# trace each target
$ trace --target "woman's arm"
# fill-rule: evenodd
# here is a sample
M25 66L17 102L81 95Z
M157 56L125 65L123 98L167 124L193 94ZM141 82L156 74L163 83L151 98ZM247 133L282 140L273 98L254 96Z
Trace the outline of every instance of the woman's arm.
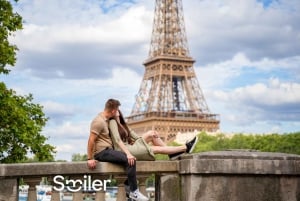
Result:
M120 136L118 129L118 126L116 120L113 119L109 121L109 127L111 134L111 136L113 143L117 143L117 144L124 153L126 154L129 161L129 164L132 164L132 160L136 160L136 159L129 151L126 146L121 139Z
M132 129L128 129L130 130L130 137L135 140L136 140L142 136L138 136Z

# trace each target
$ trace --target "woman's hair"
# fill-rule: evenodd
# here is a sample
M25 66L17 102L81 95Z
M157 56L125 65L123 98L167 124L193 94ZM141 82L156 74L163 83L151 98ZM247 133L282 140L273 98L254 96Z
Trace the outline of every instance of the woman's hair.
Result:
M121 121L117 121L118 129L119 134L122 141L125 142L129 142L127 143L131 144L133 143L132 139L130 135L130 131L128 127L124 117L123 116L123 115L119 109L119 120ZM116 116L115 119L117 118Z

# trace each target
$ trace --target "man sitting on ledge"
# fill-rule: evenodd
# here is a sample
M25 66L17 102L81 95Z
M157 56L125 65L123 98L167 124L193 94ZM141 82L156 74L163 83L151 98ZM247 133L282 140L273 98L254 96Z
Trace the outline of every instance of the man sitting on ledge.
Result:
M118 151L113 149L113 144L111 138L109 134L108 123L108 119L115 116L119 109L120 103L118 100L113 99L109 99L105 104L104 110L97 115L92 122L90 128L90 133L88 141L87 149L87 153L88 159L87 164L90 169L94 169L96 166L96 161L109 162L117 164L124 166L127 174L127 180L125 181L125 185L129 185L130 189L129 197L134 200L139 201L148 201L149 199L140 192L137 186L136 171L136 160L134 156L130 154L125 154L124 152Z

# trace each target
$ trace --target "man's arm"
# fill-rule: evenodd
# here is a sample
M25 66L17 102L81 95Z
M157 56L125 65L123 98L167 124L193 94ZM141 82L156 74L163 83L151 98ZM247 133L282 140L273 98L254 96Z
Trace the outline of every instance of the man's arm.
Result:
M88 164L87 164L90 169L94 169L96 166L96 160L94 160L94 156L93 155L95 143L97 135L91 132L90 131L90 135L88 141L87 150Z

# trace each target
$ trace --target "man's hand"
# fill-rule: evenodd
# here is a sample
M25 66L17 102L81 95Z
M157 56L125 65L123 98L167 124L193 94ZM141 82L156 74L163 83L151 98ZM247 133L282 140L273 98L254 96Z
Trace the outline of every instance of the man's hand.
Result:
M90 169L95 169L97 164L97 161L93 159L89 160L88 159L87 164Z

